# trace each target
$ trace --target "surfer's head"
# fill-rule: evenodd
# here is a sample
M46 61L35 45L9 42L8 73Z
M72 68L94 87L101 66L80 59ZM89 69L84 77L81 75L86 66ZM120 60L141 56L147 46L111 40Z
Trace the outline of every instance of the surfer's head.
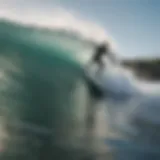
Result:
M102 43L99 45L104 47L106 51L109 51L110 50L110 46L109 42L106 41Z
M102 54L106 54L110 49L108 48L110 48L108 43L106 42L104 42L100 44L96 47L96 52L97 56L102 56Z

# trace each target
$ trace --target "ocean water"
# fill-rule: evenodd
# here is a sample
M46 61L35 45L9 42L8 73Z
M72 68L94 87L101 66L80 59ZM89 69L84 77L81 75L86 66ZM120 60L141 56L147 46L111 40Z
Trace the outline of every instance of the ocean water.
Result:
M84 124L85 102L80 104L80 100L76 97L80 92L84 93L83 101L85 98L85 87L83 87L83 71L81 63L73 56L75 51L63 46L64 37L60 33L34 28L27 27L13 22L9 22L5 20L0 20L0 84L0 97L2 124L3 131L0 146L2 159L52 159L56 158L61 159L73 159L73 154L63 151L65 147L66 149L71 150L75 136L82 136L83 132ZM81 89L78 88L80 84Z
M35 160L44 159L57 159L62 160L66 159L71 160L84 159L86 155L85 148L86 122L87 107L93 107L98 102L89 94L87 85L85 82L83 69L86 63L89 59L94 46L94 42L90 40L81 37L73 32L72 33L62 29L47 29L34 26L29 26L12 21L2 19L0 22L0 96L1 123L0 138L0 155L2 160L25 159L31 159ZM119 113L121 117L129 116L126 107L131 106L130 103L122 103L125 101L124 96L119 97L117 93L115 94L111 93L110 97L114 100L114 103L109 101L105 102L104 107L110 109L101 111L105 114L105 122L100 121L99 126L105 129L103 137L99 136L95 144L98 146L99 142L103 143L103 153L99 155L103 159L114 159L118 160L125 159L159 159L160 154L158 149L160 145L155 145L151 139L146 143L146 139L141 137L149 137L149 134L153 127L155 130L151 133L152 137L156 137L158 143L158 129L159 125L154 126L151 121L142 123L138 123L138 131L142 126L146 126L137 136L127 135L124 130L130 126L120 124ZM152 107L153 102L158 109L159 98L151 98L149 102L143 97L145 100L141 103L142 105ZM98 159L98 156L94 151L88 159ZM142 111L137 110L132 115L141 113ZM127 122L133 120L121 118ZM114 127L104 128L109 124ZM125 82L123 88L127 89ZM113 88L106 88L113 91ZM145 108L146 112L150 109ZM113 131L109 134L111 128ZM113 134L117 136L108 136ZM109 116L109 121L106 120Z

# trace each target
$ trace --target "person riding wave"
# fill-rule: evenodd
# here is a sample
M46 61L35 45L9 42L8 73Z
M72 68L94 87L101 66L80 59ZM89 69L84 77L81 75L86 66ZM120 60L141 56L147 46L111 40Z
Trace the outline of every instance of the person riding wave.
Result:
M91 66L91 70L89 68L89 72L87 71L90 75L93 66L91 65L97 65L97 70L94 71L96 77L100 77L102 74L103 76L102 72L105 67L105 63L104 60L105 56L110 60L113 62L115 62L115 60L116 60L114 55L111 51L109 43L103 42L105 43L102 43L96 46L95 49L93 56L91 57L89 65L87 64L90 68ZM87 75L87 81L92 95L96 98L102 98L103 96L103 91L93 82L95 81L92 81Z
M100 72L104 69L105 65L104 59L105 57L108 58L111 62L115 62L116 60L115 56L111 51L111 49L109 43L105 42L104 42L100 44L95 47L95 50L93 56L92 55L90 66L93 64L96 64L98 68L97 74L98 73Z

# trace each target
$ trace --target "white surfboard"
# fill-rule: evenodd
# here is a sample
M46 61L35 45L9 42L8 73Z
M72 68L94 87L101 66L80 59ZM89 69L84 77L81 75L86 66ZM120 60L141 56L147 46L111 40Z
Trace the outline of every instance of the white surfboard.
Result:
M94 67L87 68L85 72L86 73L86 77L94 84L101 90L103 90L101 91L107 94L105 95L111 94L113 95L113 99L115 95L121 97L127 95L125 96L133 95L137 90L136 86L134 84L131 80L121 69L115 68L107 68L101 71L97 72L98 70L96 66L92 66Z

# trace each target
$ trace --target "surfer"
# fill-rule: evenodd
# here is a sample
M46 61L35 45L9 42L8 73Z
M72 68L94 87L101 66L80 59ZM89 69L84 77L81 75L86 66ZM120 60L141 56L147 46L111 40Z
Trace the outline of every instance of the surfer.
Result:
M107 54L109 49L108 45L102 44L100 45L99 45L95 48L95 52L92 58L92 62L98 64L99 67L103 67L104 66L102 57Z
M104 56L105 56L111 60L113 63L115 60L115 55L114 57L113 53L111 53L110 47L108 43L105 42L97 46L96 47L92 58L91 61L90 65L93 64L99 65L98 66L98 72L103 70L105 66L105 64L103 60Z
M87 69L87 72L90 74L87 74L87 78L86 79L89 87L90 93L95 99L102 99L104 95L103 91L96 85L95 81L91 78L89 77L101 78L99 77L103 76L103 71L106 67L104 60L105 57L107 57L111 62L116 63L117 60L115 56L111 51L109 43L105 42L103 42L95 47L95 50L93 55L90 61L87 65L90 69ZM95 67L91 65L96 65L96 70L93 70L95 72L92 72L92 67L93 68ZM86 74L85 75L86 77ZM89 75L91 76L88 76Z
M88 102L86 120L86 140L87 144L86 148L88 148L88 149L93 146L92 144L94 140L94 133L96 122L96 114L97 110L98 102L104 99L104 94L103 89L96 85L96 84L93 79L88 76L87 77L86 79L89 91L90 98L88 98ZM97 65L97 71L93 71L96 75L96 77L100 77L102 74L103 76L102 71L105 67L104 57L105 56L110 59L114 58L112 54L111 56L110 47L108 43L101 43L101 44L95 47L95 50L89 64L86 65L88 66L92 69L92 65ZM90 72L90 69L89 70L89 76L91 72L91 75L94 76L92 74L92 70ZM105 95L106 97L106 92Z
M112 61L116 60L115 59L114 55L112 54L114 53L111 53L110 45L109 44L104 42L105 43L103 43L99 45L95 48L95 53L93 57L93 62L94 62L100 65L100 66L104 66L103 61L103 56L106 56Z

